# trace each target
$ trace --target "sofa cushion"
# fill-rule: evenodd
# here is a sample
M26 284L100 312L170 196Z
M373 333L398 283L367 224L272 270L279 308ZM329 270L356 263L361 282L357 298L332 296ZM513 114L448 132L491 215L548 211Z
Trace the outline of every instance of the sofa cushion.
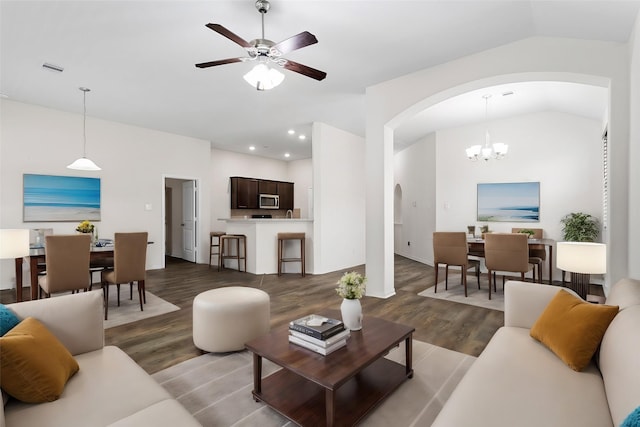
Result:
M590 427L613 427L603 383L595 364L591 363L581 372L571 370L547 348L529 336L529 330L524 328L504 327L498 330L482 353L459 383L434 423L431 427L473 426L510 427L538 427L542 426L559 427L571 426Z
M39 404L29 404L10 399L5 408L6 426L41 426L45 425L70 427L103 426L115 423L161 401L173 398L163 388L125 353L119 347L107 346L102 349L87 353L75 355L81 370L68 382L60 398L56 401Z
M202 427L196 420L178 401L172 399L162 401L157 403L115 423L110 425L110 427L140 427L147 426L151 427L162 426Z
M584 369L589 363L597 349L607 328L618 312L618 306L613 306L594 304L589 303L561 289L547 306L533 326L530 331L530 335L545 345L570 367L577 371Z
M611 323L603 338L599 354L599 365L603 378L612 418L616 426L620 425L623 421L636 407L640 406L640 304L622 310Z
M7 332L16 326L21 321L9 308L2 304L0 304L0 336L4 336Z
M628 278L624 278L615 283L606 299L606 305L618 305L621 310L634 305L640 305L640 280L636 280Z
M33 317L28 317L0 338L0 346L2 350L0 354L0 384L5 391L15 398L25 402L36 403L53 401L59 398L69 378L75 374L79 368L78 364L69 352L45 326Z

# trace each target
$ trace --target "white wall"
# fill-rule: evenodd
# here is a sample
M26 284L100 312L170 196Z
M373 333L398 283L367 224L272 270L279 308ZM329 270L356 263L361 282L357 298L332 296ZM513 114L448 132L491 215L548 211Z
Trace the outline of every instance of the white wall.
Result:
M382 296L393 294L393 253L388 249L393 248L393 177L389 170L394 129L406 117L450 97L476 89L509 82L540 80L566 81L610 87L609 117L611 184L611 225L608 246L609 273L606 280L614 281L628 274L629 168L629 54L627 46L622 44L569 39L537 37L519 41L462 58L368 88L366 94L367 111L366 138L367 180L367 212L378 212L375 216L367 216L366 238L367 242L366 264L373 274L368 275L368 291Z
M314 273L321 274L363 264L365 257L365 177L364 142L363 138L322 123L314 123L312 130L313 137L314 231Z
M313 163L311 158L307 159L292 161L288 163L288 181L294 182L294 208L300 209L300 218L312 218L312 214L309 210L309 190L313 188Z
M437 133L436 185L437 193L435 202L437 215L437 229L444 231L465 231L467 225L489 225L489 230L497 232L510 232L512 227L543 228L544 237L562 241L561 218L570 212L586 212L602 220L602 163L601 122L563 113L545 112L488 122L489 129L496 140L509 143L509 153L504 160L469 162L463 150L475 141L482 141L486 127L485 123L444 130ZM540 182L540 221L527 223L497 222L476 222L477 184L491 182L533 182ZM558 270L555 277L561 277Z
M436 230L436 207L434 202L436 198L436 146L435 134L432 133L398 153L394 157L395 184L401 185L402 193L401 218L395 220L395 234L394 238L396 253L405 257L424 263L432 263L433 257L432 233Z
M87 117L86 127L87 143L87 155L103 169L98 172L69 171L66 166L82 154L82 115L63 112L8 100L1 100L0 131L0 228L53 228L56 234L74 233L76 222L63 222L23 223L22 218L22 178L24 173L101 177L101 221L96 224L101 238L110 238L117 231L148 231L150 240L156 242L148 248L147 269L156 269L164 266L164 222L162 204L164 193L163 175L181 176L199 179L204 190L201 194L201 206L209 206L209 142L147 129ZM15 286L14 261L4 259L0 264L0 288L11 288ZM200 209L202 224L209 224L209 209ZM209 251L200 249L198 262L205 262ZM208 231L206 237L198 242L200 248L208 249ZM145 204L151 204L151 210L145 210Z
M640 156L640 38L640 14L636 21L635 29L630 41L630 54L631 58L630 65L630 115L632 119L630 122L629 185L629 251L628 256L629 276L640 280L640 236L640 201Z

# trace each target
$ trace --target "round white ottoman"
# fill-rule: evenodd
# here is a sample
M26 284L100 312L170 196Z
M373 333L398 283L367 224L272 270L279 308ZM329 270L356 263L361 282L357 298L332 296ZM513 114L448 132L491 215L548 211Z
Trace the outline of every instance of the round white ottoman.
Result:
M202 292L195 297L193 303L193 340L196 347L209 352L226 352L243 350L246 342L270 331L270 299L267 293L258 289L246 287L225 287Z

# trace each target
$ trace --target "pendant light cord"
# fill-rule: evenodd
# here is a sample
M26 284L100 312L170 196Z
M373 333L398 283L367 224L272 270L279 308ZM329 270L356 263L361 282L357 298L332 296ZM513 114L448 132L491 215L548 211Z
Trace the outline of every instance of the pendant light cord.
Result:
M83 157L87 158L86 157L86 90L83 90Z

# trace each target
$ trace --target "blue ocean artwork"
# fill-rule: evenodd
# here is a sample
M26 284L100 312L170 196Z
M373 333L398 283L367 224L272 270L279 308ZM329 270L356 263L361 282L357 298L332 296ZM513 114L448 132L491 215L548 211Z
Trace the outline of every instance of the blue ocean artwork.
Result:
M486 183L478 184L477 189L477 217L478 221L494 222L539 222L540 218L540 182L519 182L517 183Z
M43 221L77 221L88 220L95 221L100 220L100 205L101 201L100 184L100 178L24 174L23 181L23 188L24 222Z

